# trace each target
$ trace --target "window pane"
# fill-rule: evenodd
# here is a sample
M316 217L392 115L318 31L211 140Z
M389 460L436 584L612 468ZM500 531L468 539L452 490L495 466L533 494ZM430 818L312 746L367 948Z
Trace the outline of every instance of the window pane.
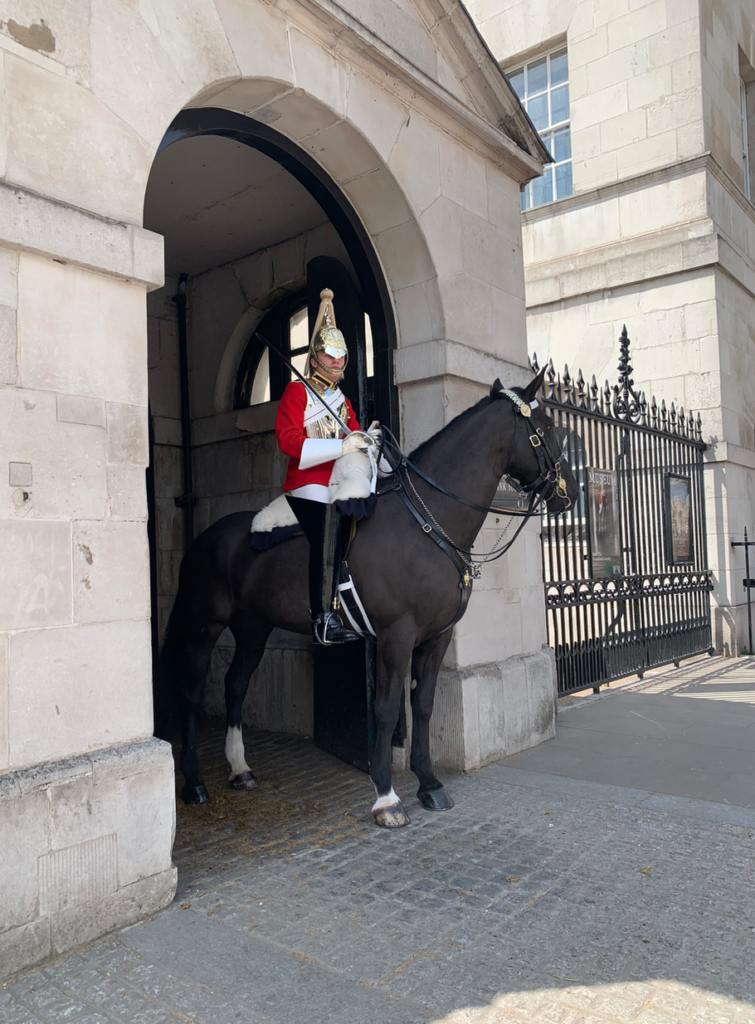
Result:
M365 351L366 375L368 378L374 376L374 357L373 342L371 328L370 315L364 314L365 338Z
M571 158L570 127L565 127L558 130L551 135L550 150L554 158L557 163Z
M289 331L290 351L308 346L308 330L307 307L304 306L289 318Z
M553 189L552 164L545 168L543 176L534 180L532 183L533 196L532 201L533 206L537 206L552 201L553 197Z
M569 116L569 88L567 84L551 92L551 102L552 118L550 123L555 124L567 120Z
M307 376L307 356L308 352L305 351L298 355L292 355L290 360L293 365L302 375ZM292 372L291 375L292 380L298 379Z
M521 211L527 210L530 205L530 187L531 186L527 185L520 194L520 207Z
M524 69L521 69L509 76L510 83L520 100L524 98Z
M548 116L548 97L546 93L538 97L527 102L527 110L536 129L540 130L547 127L549 123Z
M529 96L544 91L547 87L547 67L546 58L544 58L527 66L527 95Z
M571 195L573 191L572 184L572 164L569 162L555 168L556 179L557 197L560 198Z
M270 401L269 349L265 348L257 368L253 382L250 399L250 405L252 406Z
M552 87L559 85L567 81L568 75L567 50L565 49L552 55L550 60L551 82Z

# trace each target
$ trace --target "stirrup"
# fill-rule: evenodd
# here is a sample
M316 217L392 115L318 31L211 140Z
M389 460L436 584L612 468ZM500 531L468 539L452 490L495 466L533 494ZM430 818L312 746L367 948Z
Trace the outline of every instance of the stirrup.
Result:
M313 623L314 641L324 646L360 639L358 635L343 625L337 612L332 611L327 613L321 613Z

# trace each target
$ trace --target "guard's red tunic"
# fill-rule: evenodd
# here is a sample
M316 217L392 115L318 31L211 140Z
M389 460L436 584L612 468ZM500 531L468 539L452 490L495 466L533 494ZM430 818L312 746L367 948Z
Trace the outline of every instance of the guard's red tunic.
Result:
M283 453L289 456L289 465L283 488L284 493L309 484L316 484L327 487L334 464L333 460L305 469L299 469L299 462L304 442L313 436L317 437L322 435L308 433L304 421L308 405L312 405L315 401L300 381L294 381L287 385L280 400L275 426L277 441ZM344 410L335 409L351 431L360 429L359 424L349 400L343 395ZM339 438L343 435L339 426L335 438ZM339 386L334 385L334 391ZM325 400L330 403L326 395Z

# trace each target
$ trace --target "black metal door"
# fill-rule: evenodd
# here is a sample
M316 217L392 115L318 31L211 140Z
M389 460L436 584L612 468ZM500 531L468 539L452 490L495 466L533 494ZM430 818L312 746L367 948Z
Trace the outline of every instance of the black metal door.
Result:
M577 506L564 516L543 518L542 547L549 643L555 650L559 693L599 687L604 682L711 650L710 596L711 576L707 563L701 419L634 392L626 327L621 336L618 385L599 387L594 377L588 386L580 372L575 380L567 368L561 378L550 363L542 397L564 440L564 451L581 489Z
M329 647L313 646L314 687L314 742L320 748L363 770L368 771L368 753L374 718L374 645L361 641ZM310 336L319 307L321 290L328 286L333 292L337 325L343 333L349 349L349 360L341 388L352 404L362 427L368 426L371 412L370 387L365 345L365 318L362 300L347 269L333 257L315 257L307 265L307 294Z

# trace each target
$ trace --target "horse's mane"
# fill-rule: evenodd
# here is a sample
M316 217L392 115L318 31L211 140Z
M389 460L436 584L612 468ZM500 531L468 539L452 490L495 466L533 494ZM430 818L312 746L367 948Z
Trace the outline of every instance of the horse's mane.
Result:
M416 461L423 456L429 453L434 447L447 433L460 424L471 417L483 408L488 406L494 400L489 394L475 404L458 415L435 434L433 435L410 453L409 457L412 461Z

